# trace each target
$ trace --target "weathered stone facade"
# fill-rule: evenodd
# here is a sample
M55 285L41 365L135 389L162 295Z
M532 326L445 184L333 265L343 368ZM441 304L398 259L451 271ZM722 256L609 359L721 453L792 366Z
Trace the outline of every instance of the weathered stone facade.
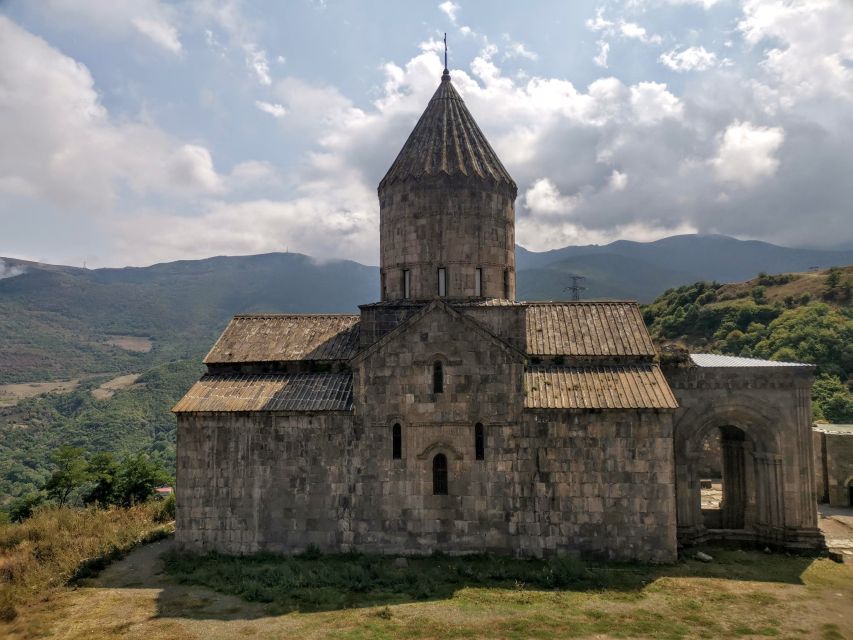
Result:
M754 541L794 548L809 548L819 545L811 434L811 401L812 367L737 358L691 356L695 360L687 365L665 367L666 377L679 402L674 418L675 474L679 540L686 545L714 538ZM719 513L703 513L700 504L699 472L703 462L703 441L712 430L720 430L722 455L723 503Z
M853 425L815 424L813 431L817 492L819 501L834 507L853 507Z
M623 560L673 562L678 544L731 536L800 547L815 543L814 473L808 422L809 370L718 372L685 362L668 370L675 395L664 377L637 305L631 302L524 303L514 301L514 201L517 189L445 74L437 93L380 186L382 301L363 305L359 316L243 315L234 318L205 359L209 371L178 404L177 541L188 548L234 553L302 551L313 544L323 550L405 554L491 552L531 555L578 553ZM706 522L700 509L694 455L703 435L715 427L726 427L724 478L728 478L725 517Z

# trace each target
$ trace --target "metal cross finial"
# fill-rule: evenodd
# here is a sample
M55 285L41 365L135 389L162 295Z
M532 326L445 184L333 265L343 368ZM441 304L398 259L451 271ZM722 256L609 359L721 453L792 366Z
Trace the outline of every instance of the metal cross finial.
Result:
M449 71L448 70L448 57L447 42L446 31L444 34L444 46L445 72Z

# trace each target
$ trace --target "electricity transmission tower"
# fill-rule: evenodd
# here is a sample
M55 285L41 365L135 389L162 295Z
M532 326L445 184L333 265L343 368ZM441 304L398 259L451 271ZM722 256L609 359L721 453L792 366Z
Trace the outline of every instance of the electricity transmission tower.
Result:
M580 285L581 281L585 280L584 276L575 275L571 275L572 285L568 286L563 289L565 291L571 291L572 297L571 296L572 301L579 301L581 292L586 290L587 287Z

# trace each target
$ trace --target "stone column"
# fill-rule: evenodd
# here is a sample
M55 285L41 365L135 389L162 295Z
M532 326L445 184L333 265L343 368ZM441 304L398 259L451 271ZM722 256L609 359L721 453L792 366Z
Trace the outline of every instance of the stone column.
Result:
M756 474L756 484L758 491L758 513L757 524L759 529L768 536L770 541L781 535L781 530L784 526L784 491L782 467L784 462L779 454L757 453L754 455Z

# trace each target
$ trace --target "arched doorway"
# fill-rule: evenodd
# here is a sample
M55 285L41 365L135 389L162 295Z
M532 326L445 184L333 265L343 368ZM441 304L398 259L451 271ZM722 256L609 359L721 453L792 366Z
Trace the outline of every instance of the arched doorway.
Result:
M747 506L749 502L747 475L747 456L753 449L743 430L732 426L722 426L711 430L703 439L698 467L700 490L700 504L703 520L703 524L706 529L745 529Z
M771 420L751 407L728 407L724 410L705 407L700 410L686 412L678 421L675 427L676 496L679 541L683 544L693 544L715 538L771 541L784 535L784 484L782 474L782 458Z

